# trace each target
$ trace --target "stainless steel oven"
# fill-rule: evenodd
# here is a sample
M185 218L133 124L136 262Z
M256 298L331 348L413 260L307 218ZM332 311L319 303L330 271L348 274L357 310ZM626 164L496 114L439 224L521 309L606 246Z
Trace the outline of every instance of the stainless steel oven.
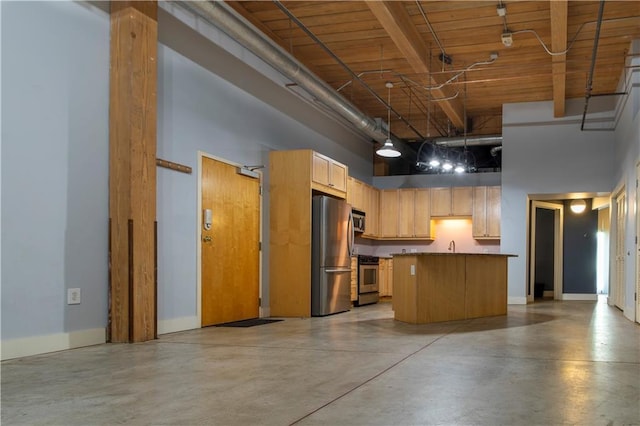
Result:
M368 304L377 303L379 299L379 257L363 255L358 255L358 298L356 302L356 306L360 306Z

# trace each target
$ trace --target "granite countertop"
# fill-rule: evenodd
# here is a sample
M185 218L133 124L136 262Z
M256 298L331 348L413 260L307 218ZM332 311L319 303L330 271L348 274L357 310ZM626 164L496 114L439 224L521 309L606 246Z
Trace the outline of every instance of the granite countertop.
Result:
M469 255L476 256L474 255L483 256L500 256L515 257L519 257L513 254L495 253L468 253L460 252L456 253L446 252L410 252L408 253L393 253L392 256L434 256L465 255Z

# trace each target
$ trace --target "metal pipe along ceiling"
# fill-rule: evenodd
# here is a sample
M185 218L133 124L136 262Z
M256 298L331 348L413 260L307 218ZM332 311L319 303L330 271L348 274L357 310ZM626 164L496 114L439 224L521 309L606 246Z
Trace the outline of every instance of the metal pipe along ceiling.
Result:
M223 2L197 1L187 1L183 2L176 2L177 5L186 6L193 12L225 33L292 81L300 86L319 101L327 106L368 136L380 142L386 140L386 135L381 132L374 119L364 114L354 105L343 97L329 85L314 74L277 44L257 30L241 16Z
M474 146L480 146L501 145L503 140L502 136L497 135L493 136L484 136L461 138L441 138L433 139L436 145L451 147Z

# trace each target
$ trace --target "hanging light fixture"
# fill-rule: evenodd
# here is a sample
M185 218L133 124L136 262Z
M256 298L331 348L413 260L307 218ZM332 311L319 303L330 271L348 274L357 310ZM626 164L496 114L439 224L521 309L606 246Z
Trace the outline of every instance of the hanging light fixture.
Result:
M384 85L388 88L388 107L387 116L388 114L387 127L388 133L387 138L383 146L376 151L376 154L382 157L392 158L394 157L398 157L402 154L394 146L391 140L391 134L390 129L391 125L390 118L390 91L393 86L393 82L388 82Z

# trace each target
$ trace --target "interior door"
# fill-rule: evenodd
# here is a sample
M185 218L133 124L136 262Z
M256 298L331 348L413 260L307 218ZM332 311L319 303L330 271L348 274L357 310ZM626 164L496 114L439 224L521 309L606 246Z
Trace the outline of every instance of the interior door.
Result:
M203 214L201 250L201 264L202 326L203 326L259 317L259 249L260 227L260 183L258 179L236 173L238 167L203 156L202 161L202 204ZM206 229L204 222L206 209L210 210L211 224L210 229Z
M625 225L626 199L624 191L616 198L616 253L615 257L616 261L616 270L614 304L619 308L624 310L625 298L624 290L625 274Z
M638 239L640 236L640 187L636 184L636 206L635 210L636 220L636 287L636 322L640 322L640 246L638 243ZM640 181L640 162L636 167L636 182Z

